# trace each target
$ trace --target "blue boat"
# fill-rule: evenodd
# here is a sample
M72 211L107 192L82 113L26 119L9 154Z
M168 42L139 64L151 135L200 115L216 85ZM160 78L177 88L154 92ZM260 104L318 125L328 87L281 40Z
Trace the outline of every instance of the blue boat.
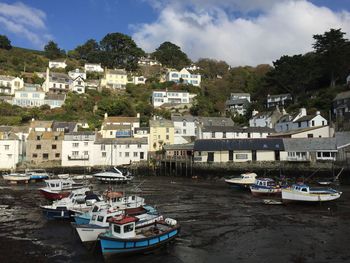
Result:
M120 255L144 253L151 250L161 247L167 244L178 236L180 231L180 227L176 220L168 218L163 221L158 221L151 225L147 225L136 229L136 223L137 219L134 217L126 216L124 217L115 217L109 220L109 230L105 233L100 234L99 237L103 256L106 257L113 255Z
M37 181L47 179L49 178L49 174L43 169L27 169L25 172L26 175L29 176L30 176L30 180Z

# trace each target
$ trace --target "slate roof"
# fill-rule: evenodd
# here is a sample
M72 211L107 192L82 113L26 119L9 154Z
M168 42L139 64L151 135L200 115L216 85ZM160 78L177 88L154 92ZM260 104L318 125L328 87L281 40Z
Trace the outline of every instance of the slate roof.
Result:
M12 76L0 75L0 80L9 81L11 81L17 77Z
M65 131L65 133L74 132L72 131L76 128L77 124L76 122L60 122L54 121L53 124L53 131L57 131L59 129L64 129Z
M272 150L270 151L278 150L283 151L284 149L283 140L280 138L269 138L265 139L204 139L196 140L194 146L194 151L218 151L239 150Z
M347 146L350 145L350 132L337 132L335 133L336 143L338 148L342 148Z
M267 127L249 127L229 126L206 126L201 130L204 132L227 132L252 133L272 133L276 132L272 129Z
M231 118L221 117L200 117L200 121L203 126L234 126L234 123L232 119Z
M30 127L33 128L51 128L53 124L53 121L33 121L30 123Z
M330 150L335 150L337 149L336 144L336 139L334 138L284 138L283 141L285 149L285 151L311 151Z
M47 93L45 96L45 100L55 100L64 101L65 99L65 94L61 94Z
M305 121L309 121L316 117L318 115L307 115L305 116L304 116L294 121L294 123L302 122Z
M149 123L150 127L174 127L173 122L169 120L163 119L159 120L150 120Z
M139 122L139 118L135 117L115 116L117 117L108 117L103 121L104 125L106 125L108 123L130 123Z
M102 131L103 130L115 130L126 129L131 130L131 125L122 125L110 124L106 124L108 125L103 125Z
M274 133L268 136L271 137L282 137L289 136L300 133L310 131L321 128L327 127L329 125L324 125L326 126L317 126L305 128L300 129L292 130L286 132Z
M344 91L346 92L342 92L336 95L336 98L335 96L334 101L339 100L346 99L350 98L350 91Z
M95 141L95 144L117 144L115 145L122 144L148 144L148 139L146 138L100 138Z
M31 131L28 136L27 140L36 140L36 137L39 136L41 137L41 140L53 140L55 136L58 136L58 140L63 140L64 136L64 133L62 132L41 132Z
M285 99L289 100L287 99L292 99L292 95L289 93L287 93L285 94L268 95L267 97L269 100L269 98L273 98L288 97Z
M251 103L246 99L229 99L231 100L227 100L225 104L228 106L235 105L241 105L239 104L247 105Z
M165 145L162 147L166 150L193 150L194 148L194 142L185 144L179 144Z
M0 132L0 140L19 140L19 137L15 134L12 132Z

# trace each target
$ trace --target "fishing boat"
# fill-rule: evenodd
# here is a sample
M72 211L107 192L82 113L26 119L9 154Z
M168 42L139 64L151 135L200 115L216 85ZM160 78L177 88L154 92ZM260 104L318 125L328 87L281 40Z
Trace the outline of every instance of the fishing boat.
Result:
M228 179L225 179L225 182L230 185L233 186L243 188L249 188L250 185L254 184L256 179L257 175L256 173L244 173L239 176L232 177Z
M29 176L30 176L30 180L36 180L34 181L47 179L49 178L49 174L43 169L26 169L25 172L26 175Z
M129 172L128 172L124 175L118 168L114 167L112 169L94 174L94 178L101 182L114 183L125 183L130 182L133 178Z
M28 183L30 179L30 176L25 175L27 174L19 173L11 173L9 174L3 174L2 176L4 180L9 182L13 184L22 183Z
M180 227L176 220L167 218L163 221L157 221L152 225L148 225L136 228L136 222L139 220L135 217L124 216L109 218L109 228L106 232L99 235L100 243L104 258L113 255L122 255L143 253L158 248L167 244L178 236L180 229Z
M120 192L107 192L103 195L107 202L100 203L96 203L94 207L90 210L84 213L74 216L75 222L79 224L88 224L93 214L101 211L106 209L115 210L122 210L126 209L139 208L144 206L145 202L144 198L135 195L125 196Z
M110 219L116 216L128 215L129 216L135 216L137 219L136 224L136 228L139 228L143 226L152 224L157 221L163 220L163 216L159 215L160 214L148 213L145 209L141 212L134 214L131 211L136 209L112 210L106 209L99 212L93 214L88 224L81 224L71 223L76 230L82 242L92 242L97 240L99 234L103 233L107 231L109 227L109 219Z
M42 188L39 189L41 193L46 199L53 200L58 200L63 198L68 197L72 190L73 190L85 187L83 183L76 183L74 180L70 179L52 179L48 180L45 180L46 187Z
M52 205L44 205L40 206L44 215L45 215L47 219L71 219L75 213L83 213L91 209L95 203L102 200L102 197L95 194L91 192L89 188L83 188L81 189L73 190L69 196L64 198L60 200L54 201Z
M341 194L343 193L331 188L311 187L305 184L295 184L290 187L283 189L282 190L282 198L283 202L322 202L335 200L339 198L340 198Z
M274 180L270 178L258 178L260 179L256 179L255 183L249 187L253 196L257 196L266 195L270 196L271 195L280 195L281 193L281 188L280 186L276 184Z

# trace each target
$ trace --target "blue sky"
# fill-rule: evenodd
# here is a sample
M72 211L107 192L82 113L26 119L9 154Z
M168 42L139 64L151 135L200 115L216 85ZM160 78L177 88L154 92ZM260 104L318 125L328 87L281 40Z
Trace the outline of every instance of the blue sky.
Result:
M238 64L248 64L269 63L274 59L282 54L307 52L311 45L313 34L323 32L332 27L342 27L350 36L350 0L198 0L56 0L38 0L18 1L0 0L0 33L8 36L14 45L28 48L41 49L48 40L53 39L62 48L69 50L91 38L100 41L108 32L121 32L132 36L138 44L147 51L151 52L164 41L171 41L181 46L194 60L204 56L219 59L225 59L233 65ZM278 38L282 39L281 43Z

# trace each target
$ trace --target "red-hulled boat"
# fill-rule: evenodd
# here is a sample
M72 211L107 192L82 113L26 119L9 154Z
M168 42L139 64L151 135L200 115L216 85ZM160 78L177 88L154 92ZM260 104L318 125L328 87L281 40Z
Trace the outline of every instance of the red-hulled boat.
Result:
M77 183L74 181L70 179L53 179L51 180L45 180L46 186L47 187L41 188L40 187L40 191L45 198L51 200L59 200L65 197L69 196L72 190L79 189L84 187L84 183Z

